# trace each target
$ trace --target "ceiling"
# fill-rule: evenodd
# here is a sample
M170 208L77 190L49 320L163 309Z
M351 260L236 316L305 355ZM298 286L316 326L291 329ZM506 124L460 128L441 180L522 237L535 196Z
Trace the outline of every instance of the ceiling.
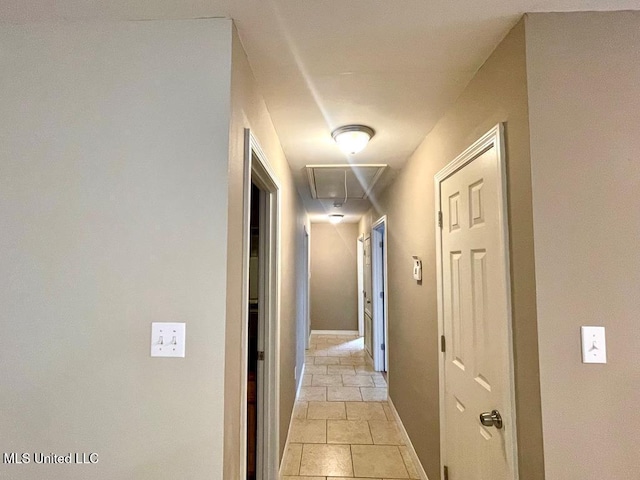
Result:
M0 5L0 23L94 19L180 19L210 17L230 17L234 19L256 78L264 97L306 207L313 221L324 221L328 212L345 214L345 221L357 221L370 206L368 200L349 200L337 210L331 201L313 200L305 167L309 164L385 164L389 166L376 184L374 192L382 190L393 178L438 119L453 102L500 41L525 12L608 10L640 9L640 0L239 0L1 0ZM333 142L330 133L335 127L352 123L364 124L376 129L376 134L365 150L350 158L344 155Z

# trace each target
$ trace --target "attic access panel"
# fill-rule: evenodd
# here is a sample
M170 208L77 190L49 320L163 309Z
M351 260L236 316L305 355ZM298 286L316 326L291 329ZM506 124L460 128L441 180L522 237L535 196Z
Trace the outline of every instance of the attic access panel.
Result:
M306 165L312 198L321 200L340 199L345 199L345 172L346 174L346 183L347 199L366 199L387 166L386 164L346 165Z

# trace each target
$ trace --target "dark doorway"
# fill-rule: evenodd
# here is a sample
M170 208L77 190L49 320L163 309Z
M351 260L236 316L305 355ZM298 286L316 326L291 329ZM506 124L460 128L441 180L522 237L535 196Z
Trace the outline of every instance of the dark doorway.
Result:
M258 432L258 410L259 406L258 397L258 358L259 322L260 315L259 288L260 263L259 259L260 247L260 200L261 192L252 182L251 189L250 230L249 286L248 348L247 376L248 380L247 391L247 480L257 480Z

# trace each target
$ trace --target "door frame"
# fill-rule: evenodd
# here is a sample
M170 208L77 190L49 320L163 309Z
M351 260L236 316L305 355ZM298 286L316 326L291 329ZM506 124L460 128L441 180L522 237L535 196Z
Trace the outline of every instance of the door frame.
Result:
M263 301L260 307L262 325L258 327L262 334L262 347L265 353L263 365L258 364L258 427L257 472L257 480L267 480L278 477L279 463L279 402L280 394L279 367L280 363L279 348L279 330L280 306L279 302L280 262L280 184L261 147L249 129L244 129L243 216L243 243L242 325L241 362L241 399L247 399L248 330L250 233L251 186L253 182L262 191L261 211L264 223L261 227L260 241L263 254L260 259L261 271L266 274L260 278L260 296ZM247 426L247 410L245 405L241 410L240 428L241 448L240 456L241 460L240 471L241 478L246 478L247 446L246 436Z
M364 288L364 234L360 234L357 240L357 278L358 300L358 335L363 338L364 335L364 294L363 296Z
M371 240L371 232L370 230L364 234L363 241L363 283L364 319L364 347L365 351L373 361L373 339L371 338L373 334L373 302L366 302L369 297L373 298L371 259L372 259ZM371 320L371 327L369 333L367 337L366 317L368 316ZM367 274L369 278L367 283ZM369 261L367 265L367 257ZM368 243L368 251L367 248L367 241ZM367 293L367 286L369 290Z
M388 371L388 270L387 266L388 236L388 227L387 216L383 215L371 226L371 256L372 278L372 343L374 370L379 371ZM384 350L381 346L381 337L384 338ZM382 248L382 255L379 254Z
M445 390L446 386L444 353L440 347L441 338L444 334L444 317L443 304L444 300L443 281L443 259L441 230L438 220L442 208L441 203L441 183L455 173L492 148L496 148L499 175L497 176L499 217L498 223L501 230L501 237L500 248L505 258L505 280L507 304L507 328L509 341L508 350L509 392L511 407L511 415L505 420L513 426L513 439L511 447L507 446L507 450L511 452L508 462L513 471L514 480L518 480L517 429L516 418L512 315L508 211L506 160L504 141L504 125L500 122L475 142L434 176L435 192L435 226L436 248L438 332L439 368L440 452L441 478L444 478L444 467L447 463L446 440Z

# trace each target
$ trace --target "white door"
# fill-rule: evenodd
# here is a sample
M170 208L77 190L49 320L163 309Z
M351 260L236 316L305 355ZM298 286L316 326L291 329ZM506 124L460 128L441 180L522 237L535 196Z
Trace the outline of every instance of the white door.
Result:
M443 403L444 413L443 447L449 480L513 480L517 477L515 447L515 431L513 399L510 299L506 231L501 130L499 125L468 150L435 179L439 184L439 202L442 216L441 235L441 314L445 348L443 355L444 393Z
M386 255L386 217L384 216L372 225L371 238L372 304L373 305L372 328L373 356L374 370L379 371L388 371L387 358L387 306Z

